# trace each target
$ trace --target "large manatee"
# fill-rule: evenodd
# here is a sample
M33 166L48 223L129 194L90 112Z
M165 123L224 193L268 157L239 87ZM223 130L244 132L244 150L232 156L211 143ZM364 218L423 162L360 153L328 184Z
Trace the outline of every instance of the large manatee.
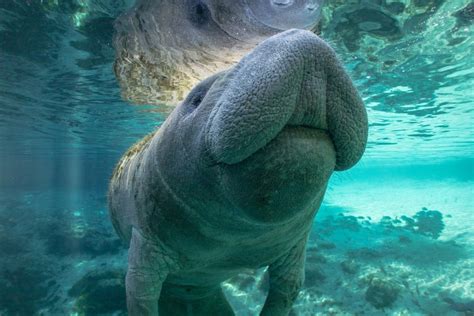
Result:
M111 218L118 233L130 246L126 280L127 302L130 315L185 315L234 315L221 290L220 283L242 272L268 266L269 290L261 315L288 315L303 281L306 244L314 217L321 203L329 178L334 170L348 169L359 160L365 149L368 125L365 108L354 86L331 48L312 32L300 30L289 30L265 40L235 66L198 84L156 132L148 136L129 150L118 164L111 181L109 195Z
M137 0L136 5L116 20L114 43L116 51L115 72L121 87L123 97L133 103L162 104L173 104L185 96L193 85L212 74L230 67L264 39L289 28L300 28L313 29L318 23L323 0L147 0Z

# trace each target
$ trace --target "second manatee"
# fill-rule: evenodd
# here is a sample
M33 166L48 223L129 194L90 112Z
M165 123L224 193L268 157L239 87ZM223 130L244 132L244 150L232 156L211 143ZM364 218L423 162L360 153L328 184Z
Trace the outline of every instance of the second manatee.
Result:
M116 20L114 43L116 54L114 69L122 91L122 95L125 100L138 104L161 104L174 105L183 98L195 84L212 74L230 67L263 40L280 32L292 28L314 30L318 22L323 0L251 0L137 0L136 5Z

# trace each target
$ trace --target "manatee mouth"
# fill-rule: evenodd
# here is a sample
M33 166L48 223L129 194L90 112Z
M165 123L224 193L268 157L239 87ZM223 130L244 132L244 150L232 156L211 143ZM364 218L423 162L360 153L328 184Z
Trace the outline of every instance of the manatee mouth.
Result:
M316 127L304 125L302 125L286 124L282 129L275 137L275 138L271 139L269 142L273 141L279 134L288 130L292 130L297 132L298 133L312 134L319 135L323 134L329 136L327 137L331 138L329 131L327 129L320 127ZM268 143L264 145L265 147Z
M266 222L282 222L294 217L297 212L306 209L320 199L329 178L335 167L336 155L333 144L327 132L323 130L309 127L286 125L270 142L242 161L236 164L220 166L219 180L222 184L229 199L245 213L251 219Z
M265 152L267 148L271 148L275 147L272 144L277 141L281 144L283 144L289 147L294 147L294 143L299 143L298 138L305 138L305 146L313 146L322 140L326 141L329 139L334 148L334 143L328 130L324 128L312 126L304 125L286 124L276 135L267 142L260 147L256 148L255 152L250 155L239 161L234 162L233 164L237 164L242 163L252 158L258 153L263 150ZM294 158L299 159L309 159L309 157L294 155ZM291 138L285 137L286 134L290 134L293 136ZM281 139L282 137L286 139L283 142Z
M367 117L363 103L350 79L337 59L333 50L323 41L311 32L299 30L289 30L269 38L260 44L220 80L224 83L219 91L219 96L208 118L206 129L206 146L209 150L214 161L231 165L241 162L268 144L287 128L300 127L304 130L323 131L328 134L336 152L336 170L343 170L351 167L360 159L365 149L367 138Z
M268 154L274 155L274 153L268 153L275 150L275 142L286 148L280 149L276 149L277 152L286 152L285 159L296 160L300 162L314 158L310 153L312 152L314 147L319 147L319 142L330 143L332 148L334 149L334 142L328 130L324 128L304 125L300 125L286 124L275 137L271 139L254 153L237 163L243 163L257 155L260 155L260 152L264 152ZM288 148L292 148L294 151L296 146L301 146L305 148L299 148L293 153L288 153Z

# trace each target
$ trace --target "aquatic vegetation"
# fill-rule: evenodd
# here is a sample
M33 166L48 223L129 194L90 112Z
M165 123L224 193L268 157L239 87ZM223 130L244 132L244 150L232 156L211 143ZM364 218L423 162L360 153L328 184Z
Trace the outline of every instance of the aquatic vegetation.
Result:
M423 207L423 210L418 212L412 217L406 216L402 216L399 218L392 219L392 218L388 216L384 216L381 221L381 224L390 229L397 229L406 230L414 233L424 235L436 239L440 236L445 226L442 213L436 210L429 210ZM409 238L405 236L401 235L400 237L400 241L405 243L410 242Z
M41 269L33 262L29 262L30 266L10 267L3 265L0 276L0 313L5 312L12 315L32 315L43 307L54 304L57 300L54 295L50 295L50 288L56 285L55 281L51 280L52 275L50 271Z
M312 311L317 311L317 315L354 313L358 311L373 312L383 310L388 313L405 311L410 313L423 312L434 310L448 311L452 308L437 298L450 286L452 277L474 263L464 260L470 256L465 246L459 245L452 241L443 241L401 226L387 226L387 218L377 223L365 218L341 214L317 219L310 244L334 243L337 247L323 248L314 248L325 259L318 262L318 270L314 269L311 265L307 265L307 273L323 271L322 279L316 286L307 285L300 295L295 307L295 314L300 315L310 315ZM436 265L436 269L442 269L446 276L439 284L432 284L430 277L426 275L428 261ZM367 305L355 304L361 300L367 300ZM420 292L421 287L429 294L424 295ZM440 262L450 262L448 266L440 265ZM394 223L401 221L400 219L393 219ZM415 219L415 215L406 218ZM309 249L308 256L313 256ZM403 238L411 240L406 243Z
M417 233L425 235L435 239L440 236L445 226L443 222L443 217L442 213L438 211L429 210L425 209L415 214L412 219L406 216L400 217L405 223L404 227Z
M355 259L347 259L342 262L341 263L341 268L343 272L350 274L355 274L359 270L360 266Z
M0 231L0 255L3 256L8 256L17 255L25 251L26 250L26 246L27 240L23 237L10 236L10 235L5 232L7 231Z
M388 279L377 277L379 276L371 276L369 281L369 285L365 293L365 299L373 306L378 309L383 309L389 307L397 300L400 290L400 286L396 283Z
M428 209L416 210L404 220L399 217L385 218L378 222L365 217L352 216L341 208L323 207L316 221L307 252L306 282L295 304L293 314L302 316L335 314L340 315L353 314L358 312L373 313L438 314L463 313L469 315L472 309L472 286L474 262L471 255L472 247L457 240L447 240L443 234L449 227L449 218L440 210L445 226L438 238L434 238L432 233L426 234L420 233L412 226L405 227L406 223L422 223L421 217L439 223L439 216L433 216ZM79 314L90 315L101 309L104 314L125 313L123 285L123 278L126 253L115 254L111 253L95 256L87 253L79 266L76 256L49 256L43 247L23 243L24 230L33 232L39 227L49 228L32 235L40 246L43 242L47 231L54 232L59 227L46 225L47 221L53 223L51 216L35 216L46 212L33 209L24 212L36 218L27 225L21 225L25 213L1 211L5 223L13 223L17 230L9 229L10 245L17 243L25 253L7 254L0 257L3 272L0 276L0 311L7 316L17 312L30 315L42 309L47 314L68 314L74 311ZM242 274L224 283L223 288L238 316L258 314L263 304L268 286L268 276L264 269L250 274ZM59 219L69 227L69 217L60 215ZM3 199L1 205L15 206L13 202ZM380 309L373 305L384 305L393 302ZM87 224L92 225L94 219L88 219ZM83 206L95 200L94 196ZM36 204L36 199L32 198L32 204ZM382 280L370 283L372 279ZM92 227L101 227L96 223ZM107 299L114 297L113 302Z
M304 286L307 287L317 287L321 285L326 280L326 276L324 270L322 270L320 266L316 264L309 264L307 263L305 270L305 277Z
M91 315L109 313L120 311L125 313L126 309L125 286L125 270L119 270L99 271L93 270L86 274L69 289L68 295L76 298L74 305L74 311L81 315Z
M468 311L471 292L469 288L471 274L464 272L474 267L474 262L470 257L471 246L458 244L451 240L446 241L400 226L392 225L387 227L387 219L375 222L365 217L355 217L348 214L322 215L316 222L307 253L306 275L307 279L303 290L300 294L293 310L294 315L342 315L358 313L402 313L412 314L438 313L448 314L461 310ZM251 297L240 291L237 284L227 287L229 297L236 294L240 300L245 296L249 305L261 307L263 294L256 294ZM262 282L264 274L251 278L252 282ZM390 221L400 224L404 222L395 218ZM413 220L419 212L406 217ZM326 244L335 245L330 247L317 247ZM246 288L253 288L247 282Z
M83 268L96 265L105 266L100 264L101 260L119 265L121 262L109 256L123 249L118 239L112 233L110 225L104 225L104 213L99 211L89 217L86 206L80 211L70 212L61 208L55 209L50 207L48 201L50 197L56 202L58 195L36 194L25 194L13 200L8 196L0 196L0 223L9 225L8 230L0 230L0 315L33 315L39 312L48 315L59 315L68 314L73 311L66 293L71 281L75 281L75 275L81 272ZM76 217L81 212L84 230L79 234L72 229L75 223L71 219ZM94 205L95 196L87 201ZM123 274L120 278L123 284Z
M75 236L70 230L63 229L64 225L48 225L43 233L43 237L45 241L46 249L46 253L58 256L65 256L77 254L85 254L93 256L101 255L114 254L118 252L122 247L122 242L111 233L104 230L100 231L96 229L87 228L84 233L79 236Z

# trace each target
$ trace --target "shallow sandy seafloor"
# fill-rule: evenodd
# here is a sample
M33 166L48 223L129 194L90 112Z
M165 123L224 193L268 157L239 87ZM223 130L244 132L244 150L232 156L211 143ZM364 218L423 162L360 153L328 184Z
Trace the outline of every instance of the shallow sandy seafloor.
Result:
M474 254L472 222L472 195L474 186L473 182L436 182L412 183L408 181L391 186L363 183L332 186L328 191L325 204L318 214L307 252L306 277L305 285L296 302L292 315L474 315ZM96 192L11 192L0 195L0 315L125 315L124 282L126 251L115 236L109 223L105 198ZM255 273L243 274L223 285L227 295L238 315L257 315L263 302L266 285L264 270Z

